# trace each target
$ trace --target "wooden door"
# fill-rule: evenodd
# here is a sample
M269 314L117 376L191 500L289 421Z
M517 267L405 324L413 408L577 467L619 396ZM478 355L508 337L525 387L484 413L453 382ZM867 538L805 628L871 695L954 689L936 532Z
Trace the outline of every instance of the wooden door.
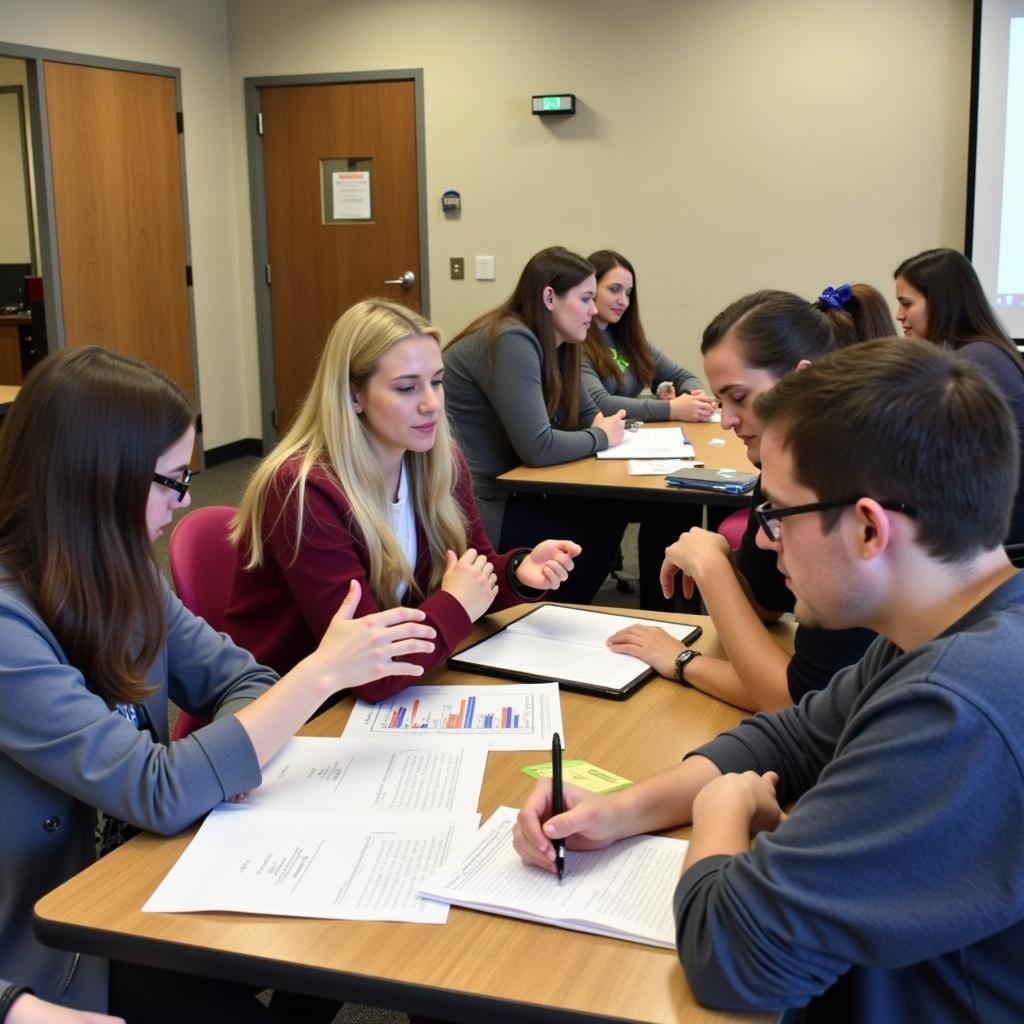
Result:
M421 309L415 86L412 80L262 88L261 93L275 393L278 429L284 431L311 382L328 330L341 313L357 300L382 295L417 309ZM358 206L349 212L334 205L332 174L369 171L369 216ZM411 287L385 283L408 272L416 278ZM368 181L355 181L357 190Z
M195 399L189 305L186 278L185 226L174 79L166 76L46 62L45 72L64 327L68 348L95 343L139 358L164 370Z

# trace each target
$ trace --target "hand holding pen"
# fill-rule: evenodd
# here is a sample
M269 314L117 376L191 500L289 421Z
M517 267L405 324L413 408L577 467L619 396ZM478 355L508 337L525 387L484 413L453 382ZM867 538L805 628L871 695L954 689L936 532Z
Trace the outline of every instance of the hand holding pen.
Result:
M564 809L564 797L562 767L562 748L560 736L556 731L552 739L552 806L553 816L562 814ZM563 881L565 870L565 841L563 837L553 841L555 852L555 865L559 883Z

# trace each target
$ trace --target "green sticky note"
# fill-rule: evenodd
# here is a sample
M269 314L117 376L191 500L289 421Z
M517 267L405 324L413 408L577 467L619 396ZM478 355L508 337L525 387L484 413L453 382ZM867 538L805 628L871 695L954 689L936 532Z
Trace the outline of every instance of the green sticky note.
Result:
M584 761L576 759L563 759L563 781L597 793L611 793L632 785L632 781ZM552 778L552 763L548 763L526 766L521 769L523 773L534 779Z

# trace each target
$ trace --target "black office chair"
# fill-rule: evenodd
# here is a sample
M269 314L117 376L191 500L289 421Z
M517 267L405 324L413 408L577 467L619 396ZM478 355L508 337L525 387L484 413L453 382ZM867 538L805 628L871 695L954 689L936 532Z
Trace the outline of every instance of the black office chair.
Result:
M1024 543L1005 545L1006 553L1012 564L1016 567L1024 568Z

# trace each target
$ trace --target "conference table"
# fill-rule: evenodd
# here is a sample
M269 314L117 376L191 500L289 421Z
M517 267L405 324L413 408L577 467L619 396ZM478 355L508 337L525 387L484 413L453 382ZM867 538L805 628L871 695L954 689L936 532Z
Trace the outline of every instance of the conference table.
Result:
M696 1003L673 951L452 907L447 925L317 920L226 913L146 914L140 909L187 845L195 828L176 837L138 836L40 900L34 911L37 937L51 945L133 962L422 1014L459 1022L515 1022L689 1024L775 1020L774 1015L730 1014L707 1010ZM655 676L624 702L564 691L560 692L567 754L637 781L678 761L683 754L740 721L745 713L693 690ZM519 806L533 783L520 769L547 759L542 751L490 751L479 806L484 820L500 805ZM354 703L349 696L303 728L304 735L340 735ZM428 682L490 685L503 680L438 667L425 678ZM675 615L662 617L701 624L705 632L693 646L705 653L722 654L711 620L703 616ZM532 606L519 606L479 622L467 645L527 611ZM791 626L774 626L781 645L791 648ZM670 833L685 838L687 829Z
M627 459L601 459L591 456L581 460L544 467L520 466L497 477L498 484L512 491L651 501L684 502L722 506L747 507L750 503L750 496L669 487L661 475L630 476ZM746 455L746 447L732 431L723 431L719 423L664 422L646 424L641 430L654 430L666 427L681 427L695 451L695 457L711 469L730 468L744 473L755 470Z

